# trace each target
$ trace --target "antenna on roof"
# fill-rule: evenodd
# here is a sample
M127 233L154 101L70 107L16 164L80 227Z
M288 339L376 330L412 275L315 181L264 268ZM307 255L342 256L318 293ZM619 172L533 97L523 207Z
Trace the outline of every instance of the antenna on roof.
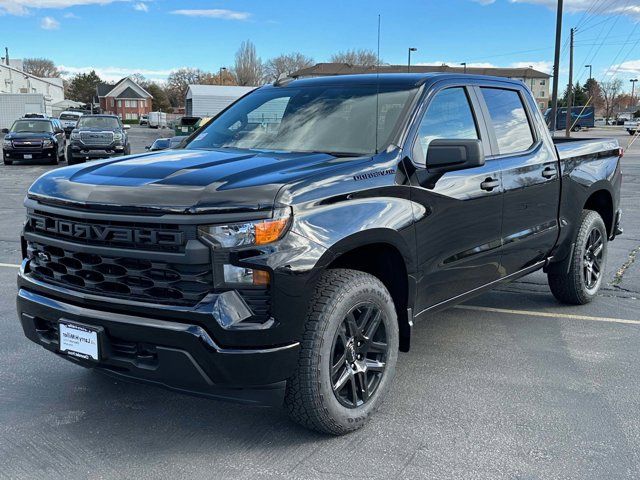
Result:
M380 82L379 76L380 74L380 47L381 25L381 17L379 13L378 17L377 38L377 48L376 71L376 110L375 133L375 154L379 153L378 150L378 142L379 120L379 104Z

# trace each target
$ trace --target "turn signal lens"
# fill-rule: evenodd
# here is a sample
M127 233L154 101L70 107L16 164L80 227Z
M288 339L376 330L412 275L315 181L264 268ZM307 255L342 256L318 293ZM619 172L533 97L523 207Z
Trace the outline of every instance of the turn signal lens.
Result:
M286 228L289 220L288 218L280 218L255 224L255 245L264 245L278 240Z
M258 270L253 270L253 284L257 286L268 286L270 282L270 275L268 271Z

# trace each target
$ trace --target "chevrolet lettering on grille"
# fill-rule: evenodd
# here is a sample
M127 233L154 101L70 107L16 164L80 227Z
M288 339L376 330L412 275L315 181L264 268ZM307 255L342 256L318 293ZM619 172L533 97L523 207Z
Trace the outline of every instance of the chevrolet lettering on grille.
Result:
M33 230L65 236L76 239L118 243L132 243L142 245L179 246L183 244L183 232L178 231L120 227L113 226L81 223L36 215L29 215L28 224Z

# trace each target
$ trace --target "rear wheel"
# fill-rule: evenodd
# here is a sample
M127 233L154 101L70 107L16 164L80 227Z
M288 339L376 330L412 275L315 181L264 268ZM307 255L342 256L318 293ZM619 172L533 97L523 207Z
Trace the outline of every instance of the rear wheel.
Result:
M295 421L310 429L336 435L344 434L362 427L377 408L390 388L394 376L398 353L398 332L397 317L392 298L382 282L371 275L353 270L338 269L325 272L318 284L306 321L297 370L293 377L288 380L284 406Z
M560 301L567 304L580 305L591 302L597 294L601 286L605 273L607 249L607 231L603 220L597 212L585 209L582 213L581 220L575 240L575 245L568 272L560 273L548 273L548 279L549 285L554 296Z

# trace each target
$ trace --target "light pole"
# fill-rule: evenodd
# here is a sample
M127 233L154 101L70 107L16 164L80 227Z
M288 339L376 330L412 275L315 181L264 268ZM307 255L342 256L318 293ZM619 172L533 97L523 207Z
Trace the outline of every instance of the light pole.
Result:
M464 72L462 73L466 74L467 72L467 64L466 62L462 62L460 65L464 67Z
M632 84L631 103L633 107L634 105L635 85L635 83L639 80L637 79L631 79L630 81Z
M411 53L417 51L417 48L413 47L409 47L408 50L408 60L407 69L407 73L410 73L411 59Z
M226 72L227 70L227 68L225 67L220 67L219 72L219 85L223 85L224 84L223 79L223 72Z
M589 65L585 65L585 68L589 68L589 80L592 79L592 66L590 63Z

